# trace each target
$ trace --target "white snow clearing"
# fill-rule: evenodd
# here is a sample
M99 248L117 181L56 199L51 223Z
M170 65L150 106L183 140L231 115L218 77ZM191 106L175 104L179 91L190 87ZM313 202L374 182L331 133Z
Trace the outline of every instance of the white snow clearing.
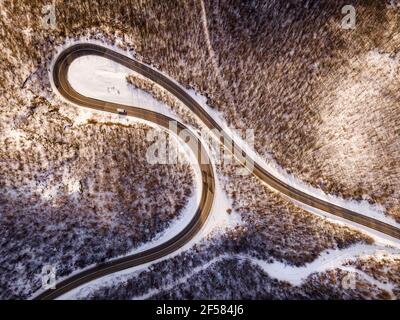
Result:
M389 254L398 257L400 256L400 252L395 249L384 248L376 246L357 244L345 249L339 250L335 249L327 250L321 253L318 258L302 267L296 267L288 265L278 261L274 261L273 263L268 263L262 260L242 255L242 259L250 259L252 263L258 266L266 272L271 277L282 281L286 281L295 286L299 286L310 274L317 272L322 272L341 267L345 262L354 261L359 258L374 257L379 257L385 254Z
M131 70L106 58L98 56L84 56L75 60L71 65L68 74L68 79L72 87L81 94L89 97L112 102L126 105L138 107L157 112L162 113L168 110L157 100L153 98L150 94L138 89L133 88L126 80L127 75L132 74Z
M368 282L376 286L389 292L393 296L393 284L380 282L367 274L351 266L345 266L346 263L371 257L378 258L387 257L389 253L392 258L400 258L400 252L397 250L388 250L378 246L371 246L358 244L343 250L325 250L316 260L301 267L295 267L276 261L269 263L244 254L231 255L229 254L224 254L214 258L202 265L196 267L190 272L177 280L157 289L151 289L142 295L133 298L140 300L147 299L163 290L170 290L186 281L200 272L225 259L234 259L247 260L260 268L270 277L278 280L287 282L294 286L301 286L308 277L314 273L321 273L338 268L342 270L358 274ZM125 282L130 278L137 276L139 272L145 270L145 265L137 268L124 271L104 277L74 290L63 296L59 299L75 299L84 298L103 286L112 285L114 286Z

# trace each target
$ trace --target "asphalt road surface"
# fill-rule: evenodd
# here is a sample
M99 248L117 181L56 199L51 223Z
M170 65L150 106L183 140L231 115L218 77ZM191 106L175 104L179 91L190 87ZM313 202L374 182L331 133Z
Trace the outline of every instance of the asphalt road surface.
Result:
M219 130L222 141L231 141L230 137L212 117L180 86L172 80L161 73L144 64L112 50L98 45L87 43L83 43L69 47L60 54L54 66L53 73L53 81L60 94L67 100L77 105L114 113L118 113L118 109L123 109L127 111L127 115L147 120L164 127L168 128L169 122L175 120L161 114L140 108L117 104L86 97L78 93L70 86L67 76L69 67L74 60L82 56L93 55L101 56L114 61L136 72L158 84L178 98L183 103L210 129ZM185 245L203 226L211 210L214 196L215 181L213 169L209 161L202 161L198 160L202 174L203 184L201 200L195 215L188 225L178 234L167 242L146 251L104 263L70 277L57 284L56 289L50 289L38 295L35 299L53 299L83 284L111 273L156 260L169 254ZM234 141L229 150L234 153L237 160L257 177L271 187L289 198L301 203L385 234L400 240L400 229L378 220L330 203L298 190L275 177L255 161L249 162L246 153ZM192 134L191 141L197 141L197 146L193 147L192 143L188 144L192 148L196 155L202 154L207 155L203 146L196 136ZM178 122L178 135L181 130L188 129L182 124Z

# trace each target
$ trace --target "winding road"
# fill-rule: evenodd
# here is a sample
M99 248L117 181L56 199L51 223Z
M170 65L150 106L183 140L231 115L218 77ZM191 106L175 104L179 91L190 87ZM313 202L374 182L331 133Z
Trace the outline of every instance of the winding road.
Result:
M79 57L90 55L102 56L126 67L157 83L180 100L210 129L218 130L223 140L230 141L231 138L200 104L193 99L184 89L168 77L144 64L112 50L95 44L87 43L80 43L66 49L58 56L53 69L53 78L54 84L60 94L67 100L77 105L114 113L118 113L118 109L126 110L127 115L147 120L164 127L168 128L169 122L176 120L155 112L144 109L99 100L87 97L80 94L72 88L68 81L68 69L72 62ZM203 180L200 204L192 220L181 232L166 242L148 250L122 258L103 263L72 276L58 283L55 289L49 289L38 295L35 299L53 299L88 282L109 274L156 260L173 252L188 243L202 227L211 211L214 197L215 179L211 161L198 160ZM275 177L254 160L251 165L246 161L247 157L246 153L233 140L233 146L230 150L241 164L250 170L254 175L274 189L288 197L303 204L375 230L400 240L400 229L378 220L330 203L298 190ZM188 144L196 155L208 155L203 146L195 135L191 134L190 141L197 141L195 148L193 143ZM183 124L178 122L178 135L181 130L187 129Z

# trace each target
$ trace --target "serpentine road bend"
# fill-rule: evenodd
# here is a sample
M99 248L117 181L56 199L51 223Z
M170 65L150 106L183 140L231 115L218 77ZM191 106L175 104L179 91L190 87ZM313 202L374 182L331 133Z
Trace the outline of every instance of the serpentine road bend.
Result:
M118 114L118 109L125 109L127 115L147 120L164 127L168 129L169 121L177 121L162 114L140 108L103 101L87 97L80 94L72 88L67 79L69 67L74 60L82 56L95 55L104 57L122 65L153 81L171 93L183 103L210 129L218 129L223 140L230 141L231 138L200 104L193 99L183 88L163 74L142 63L110 49L91 43L81 43L69 47L59 54L54 65L52 77L58 92L67 100L77 105ZM173 252L188 243L201 228L204 224L211 210L214 198L215 180L213 169L208 158L203 161L197 158L202 174L203 184L200 203L192 220L181 232L166 242L150 249L142 252L100 264L70 277L57 284L55 289L49 289L38 295L35 299L53 299L88 282L106 275L156 260ZM296 201L314 208L375 230L400 240L400 229L378 220L330 203L298 190L275 177L255 161L250 168L246 160L247 154L233 141L233 145L230 150L241 164L248 169L257 177L275 190ZM204 147L195 134L191 133L190 141L197 141L195 148L193 143L188 144L196 155L207 155ZM186 128L183 124L178 122L178 133Z

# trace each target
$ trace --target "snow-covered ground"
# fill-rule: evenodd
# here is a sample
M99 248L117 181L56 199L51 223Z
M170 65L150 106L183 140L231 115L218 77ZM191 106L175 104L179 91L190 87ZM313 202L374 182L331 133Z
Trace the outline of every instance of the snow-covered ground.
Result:
M149 94L127 84L126 77L133 72L105 58L94 56L87 56L75 60L70 67L69 80L74 89L87 96L108 101L144 108L158 112L180 121L181 119L165 105L156 100ZM61 297L61 299L68 299L86 296L90 292L103 285L110 282L114 283L128 278L140 271L145 269L152 263L177 255L211 233L223 229L228 226L233 226L241 223L239 215L234 212L227 214L227 210L231 205L219 181L222 177L216 178L215 198L213 208L208 220L198 235L183 247L170 255L148 264L128 269L96 280L76 289ZM393 225L397 225L393 220L384 216L382 208L371 205L366 202L350 201L329 195L307 185L287 173L272 160L264 160L252 149L232 130L228 127L222 117L207 105L206 99L192 90L187 90L203 107L244 150L264 168L285 182L303 191L316 197L389 223ZM288 281L295 285L300 283L305 277L313 272L326 270L335 266L339 266L347 259L354 259L365 252L370 253L375 252L379 249L387 251L386 245L398 245L391 239L380 239L380 233L372 234L367 232L375 238L382 247L374 247L357 245L345 250L330 250L311 263L301 268L287 266L279 262L269 263L251 258L252 262L261 267L272 277ZM164 241L184 227L190 220L190 211L195 208L193 200L191 201L181 219L177 220L170 229L153 241L142 246L137 250L145 250ZM349 224L345 221L338 220L335 216L327 215L330 220L343 224ZM365 228L352 223L351 227L357 227L365 232ZM198 178L196 182L199 191L201 187L201 182ZM210 156L214 166L215 166L211 151ZM313 213L322 214L306 208ZM237 256L241 258L249 258L244 256ZM116 50L124 54L128 55L120 50Z
M60 300L75 299L87 296L91 292L93 292L100 287L106 284L113 284L124 281L141 271L146 269L151 265L158 262L175 256L187 250L202 239L209 237L213 233L225 231L225 228L233 227L241 223L241 217L234 211L229 214L226 211L231 208L231 203L221 185L219 179L216 179L215 184L215 196L213 206L206 222L198 233L184 246L172 253L166 256L148 263L134 267L105 276L78 287L59 297ZM171 228L165 231L165 234L175 234L176 230L178 230L178 224L180 224L179 229L183 228L190 221L182 219L183 220L177 220ZM140 251L151 248L160 243L167 240L167 236L163 236L149 243L145 244L139 248ZM188 206L185 210L189 210ZM214 167L216 165L212 163Z
M168 228L155 235L151 241L142 244L132 250L121 256L113 257L110 261L129 255L136 254L162 244L181 232L192 219L199 205L202 189L202 176L198 165L192 165L195 174L194 181L194 191L192 195L178 217L171 222ZM73 125L77 126L82 124L93 118L95 113L95 118L98 123L113 123L127 125L141 123L164 130L164 128L156 125L151 122L141 119L104 112L91 110L86 108L79 108L75 111L77 112ZM178 146L178 154L183 155L182 160L190 164L197 164L197 161L192 151L186 147L182 140L178 142L174 141L174 145ZM51 194L55 192L56 186L44 186L43 189L38 190L43 198L51 197ZM95 264L92 264L68 274L68 276L58 278L57 281L61 281L72 276L95 266ZM61 183L68 186L69 191L74 191L76 181L71 180L70 182L62 181ZM43 288L34 293L37 295L43 292ZM166 131L173 135L173 131L165 130ZM181 139L175 136L174 140Z
M180 121L182 120L168 108L169 107L153 98L150 94L138 89L133 88L126 82L126 76L132 73L129 69L103 57L93 56L86 56L76 59L70 66L68 77L72 87L78 92L86 96L108 101L142 108L158 112ZM238 219L238 216L226 214L227 209L232 208L217 178L213 212L219 212L218 215L211 214L209 220L214 223L207 224L206 232L211 232L215 226L220 226L228 224L236 224L230 220ZM201 175L195 155L181 144L196 172L196 183L197 191L195 197L195 201L191 200L185 209L183 217L174 223L172 229L167 232L171 237L175 234L190 221L191 215L195 214L195 209L200 199L201 190L202 186ZM150 122L143 120L125 117L126 121L143 121L150 126L155 126ZM205 141L193 129L193 133L205 144ZM155 243L165 241L169 238L161 237ZM176 139L180 139L171 131L166 129ZM88 110L85 114L88 116L92 113ZM149 248L148 243L144 248ZM209 154L211 160L213 155ZM117 117L113 114L113 118Z
M80 93L87 96L108 101L152 110L166 115L179 121L180 119L170 111L168 107L155 99L149 94L141 90L132 88L126 81L126 76L131 73L130 70L107 59L95 56L86 56L75 60L70 67L68 78L73 88ZM138 253L156 246L175 236L189 223L197 209L200 199L202 188L201 172L193 153L182 142L178 144L187 157L189 163L193 164L196 177L196 190L178 219L172 222L170 227L159 234L150 242L146 243L131 251L127 255ZM232 207L217 178L215 189L215 198L213 208L208 220L199 234L183 248L172 255L177 254L190 247L196 242L216 230L222 230L225 226L240 223L240 217L233 212L228 215L227 210ZM102 116L104 123L108 121L128 124L132 122L141 122L153 127L156 125L144 120L129 117L125 117L98 111L94 111ZM86 122L93 114L92 110L80 108L75 124ZM165 130L176 139L180 139L171 130ZM146 267L141 265L140 269ZM133 269L129 269L130 274ZM70 292L68 296L74 293Z
M400 253L397 249L384 249L379 246L374 246L358 244L342 250L325 250L316 260L301 267L291 266L278 261L268 262L243 254L223 254L216 257L204 264L196 267L187 274L175 281L170 282L169 284L158 289L150 289L145 294L135 297L135 299L146 299L162 291L167 291L184 282L198 273L206 269L222 260L231 258L249 261L263 270L270 277L278 280L287 282L294 286L300 286L306 281L308 277L314 273L323 273L330 270L339 269L359 274L362 277L368 282L372 283L381 288L391 292L393 288L393 284L380 282L363 272L351 266L346 266L346 263L353 262L359 259L365 259L371 257L378 259L389 255L393 259L399 259ZM91 282L81 287L74 289L58 299L77 299L86 297L101 287L106 286L117 286L136 276L142 271L146 269L148 265L144 265L118 272Z
M68 80L74 89L84 95L89 97L121 104L143 108L164 114L169 111L164 105L155 99L148 93L132 87L126 80L126 76L133 72L131 70L106 58L98 56L84 56L77 59L71 64L68 75ZM172 116L171 111L166 115Z
M399 250L386 248L384 249L379 246L358 244L342 250L327 250L321 254L318 258L302 267L296 267L288 265L278 261L274 261L273 263L268 263L264 261L250 257L242 256L243 259L250 259L255 264L262 268L269 276L282 281L286 281L296 286L300 285L308 276L315 272L322 272L336 268L341 268L343 264L350 261L354 261L358 258L375 257L379 257L385 254L389 254L398 257L400 256Z
M172 113L167 106L154 99L151 95L141 90L132 88L126 81L126 77L132 71L105 58L94 56L86 56L76 60L71 64L68 77L72 87L78 92L87 96L108 101L152 110L166 115L181 122L179 117ZM174 256L189 248L195 243L214 232L222 231L226 226L233 226L240 223L240 216L234 212L228 214L227 210L232 207L218 179L215 180L215 197L212 210L207 221L200 232L188 243L179 250L159 260ZM179 218L172 222L171 226L155 237L152 241L142 245L128 254L138 253L156 246L168 240L180 232L191 220L198 206L200 199L202 187L201 172L193 153L181 143L182 147L194 169L196 174L196 191ZM155 126L151 122L129 117L122 117L117 115L81 108L77 121L84 122L89 119L94 112L104 114L104 121L120 122L124 123L135 122L143 122L150 126ZM85 292L91 288L96 286L109 278L119 277L124 274L144 269L152 263L144 265L107 276L84 286ZM74 298L82 288L78 288L65 295L62 299ZM171 130L166 130L176 139L180 139ZM194 130L195 135L202 139ZM209 155L212 162L212 154Z
M391 217L385 216L383 207L376 204L371 204L365 200L361 201L349 200L324 193L322 190L314 188L301 181L292 175L288 173L271 158L267 159L262 158L258 153L245 142L235 130L229 127L221 114L212 109L207 103L207 99L197 93L193 90L186 90L209 114L214 120L219 123L224 131L248 154L250 158L255 160L261 167L282 181L295 188L308 194L320 199L339 206L362 214L384 222L397 227L400 227L400 225ZM333 214L331 218L336 218Z
M80 90L84 94L90 97L95 97L113 102L137 106L143 108L156 111L177 119L179 118L172 113L169 108L156 100L149 94L137 89L133 88L127 84L126 77L133 71L105 58L94 56L87 56L75 60L71 67L69 78L73 87ZM208 114L220 124L223 129L246 153L266 170L282 181L306 193L323 200L362 214L376 219L400 228L400 225L394 219L384 214L384 208L379 205L369 203L365 200L361 201L349 200L336 196L325 194L322 190L314 188L288 173L271 158L267 159L262 158L256 151L245 142L235 130L229 127L221 115L207 104L207 99L193 90L186 90L208 113ZM337 218L333 215L329 215L333 221ZM124 51L118 50L121 53L127 55ZM170 79L176 83L174 79Z

